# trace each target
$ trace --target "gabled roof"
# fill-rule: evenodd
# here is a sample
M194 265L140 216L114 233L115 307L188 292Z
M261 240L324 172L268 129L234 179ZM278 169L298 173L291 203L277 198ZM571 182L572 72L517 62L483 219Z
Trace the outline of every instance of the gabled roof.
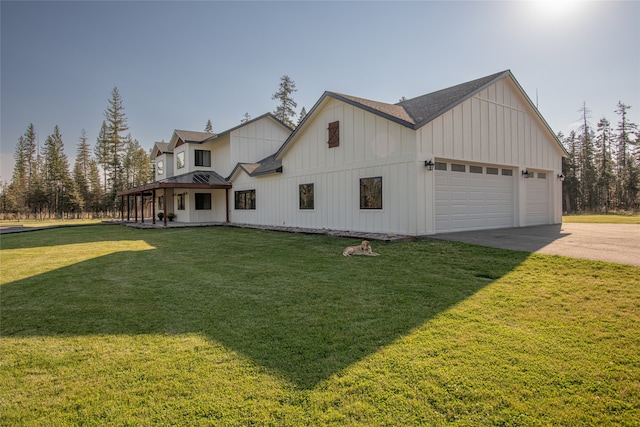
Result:
M403 108L412 119L414 124L414 129L418 129L431 121L479 92L496 81L508 75L512 75L509 70L491 75L434 92L414 98L397 103L396 106Z
M276 159L274 154L256 163L239 163L236 165L227 179L229 182L235 174L241 169L251 177L265 175L282 172L282 162L280 159Z
M207 139L216 135L209 132L190 131L186 130L179 130L177 129L173 132L186 143L202 143Z
M294 130L280 120L274 115L271 113L266 113L256 118L247 121L225 131L218 134L213 135L209 134L209 138L208 138L200 142L208 142L217 138L223 136L232 132L235 130L253 123L258 121L264 118L269 118L273 120L291 133Z
M152 156L154 159L158 156L162 154L172 154L172 151L169 150L170 144L165 142L157 142L154 144L154 148L152 152Z
M566 151L555 134L526 94L509 69L504 71L407 100L394 104L385 103L333 92L325 92L308 113L303 120L275 154L278 160L284 152L319 106L329 97L357 107L412 129L416 130L475 95L496 82L506 77L510 77L513 82L521 92L537 116L547 129L561 149L566 155Z

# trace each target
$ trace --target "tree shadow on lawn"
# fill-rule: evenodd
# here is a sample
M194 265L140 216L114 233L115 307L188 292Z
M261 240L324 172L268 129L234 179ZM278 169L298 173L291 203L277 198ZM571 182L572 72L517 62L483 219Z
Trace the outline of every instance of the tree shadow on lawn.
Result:
M218 246L186 248L180 252L153 239L147 240L156 250L111 254L1 286L0 332L4 336L34 336L167 334L200 333L248 357L304 389L308 389L411 331L439 313L462 301L520 264L530 254L454 243L430 241L376 245L381 257L341 257L340 250L351 240L319 236L283 236L253 231L238 233L241 241ZM255 250L249 253L242 247L251 242Z

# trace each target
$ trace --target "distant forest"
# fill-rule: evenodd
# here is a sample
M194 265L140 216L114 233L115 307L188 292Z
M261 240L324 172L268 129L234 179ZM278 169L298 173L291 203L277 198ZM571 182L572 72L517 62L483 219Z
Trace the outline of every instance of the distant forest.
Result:
M637 124L629 120L628 111L631 107L619 102L615 111L618 123L613 127L607 118L602 117L594 128L590 121L590 113L585 104L581 110L581 127L566 136L559 132L558 137L570 155L563 161L563 173L565 177L563 184L563 211L567 213L587 212L596 213L635 211L640 207L640 132Z
M47 137L42 147L38 147L36 130L33 124L29 124L24 134L19 137L14 155L15 163L11 183L2 183L0 197L0 213L4 219L84 218L89 217L103 218L115 216L119 210L116 195L118 191L154 181L154 173L150 156L127 131L128 127L121 96L116 86L112 91L97 140L92 150L84 129L79 136L74 166L70 168L59 126L55 126L52 133Z
M66 155L60 130L57 125L46 139L43 147L39 147L35 126L31 123L18 139L14 155L15 165L11 181L0 185L0 215L5 219L84 218L88 217L101 218L118 216L120 210L117 192L125 189L143 185L154 180L154 166L150 156L128 132L127 119L118 89L114 88L104 114L105 118L92 150L84 129L78 139L75 163L71 169ZM586 105L581 108L581 127L567 135L557 134L569 157L563 160L563 213L587 212L591 213L634 212L640 208L640 132L637 124L629 120L629 106L619 102L615 111L618 120L614 126L607 118L600 118L595 127L590 121L590 113ZM273 97L281 102L275 113L295 127L291 119L295 105L291 97L296 85L286 76L282 76L280 90ZM211 132L211 121L205 126ZM300 120L306 112L303 107Z

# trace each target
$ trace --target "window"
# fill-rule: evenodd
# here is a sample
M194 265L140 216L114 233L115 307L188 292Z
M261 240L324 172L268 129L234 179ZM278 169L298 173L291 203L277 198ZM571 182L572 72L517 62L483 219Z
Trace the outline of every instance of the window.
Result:
M511 176L513 175L513 171L510 169L502 169L502 175L505 176Z
M492 175L498 175L498 168L487 167L486 172L487 174Z
M375 177L371 178L364 178L360 179L360 209L382 209L382 177Z
M446 171L447 169L447 163L445 162L435 162L435 170L441 170Z
M309 184L299 184L299 209L314 209L314 184L313 183Z
M161 160L160 162L159 160L156 166L157 170L157 174L159 175L163 175L164 173L164 161Z
M482 174L483 172L483 168L480 166L478 166L470 165L470 173L477 173Z
M212 203L211 202L211 194L209 193L195 193L195 209L198 210L211 210Z
M185 167L185 155L184 151L183 151L176 154L176 165L177 169L180 169Z
M255 199L255 190L248 190L246 191L237 191L233 194L235 194L235 209L240 210L256 210Z
M210 167L211 167L211 151L209 150L195 150L195 166Z
M334 148L339 146L339 121L337 121L329 123L328 128L328 132L329 136L328 141L328 147L330 148Z
M466 170L466 166L462 164L451 164L451 170L457 172L465 172Z
M180 210L185 210L185 198L186 194L184 193L182 193L177 195L177 209Z
M164 210L164 196L158 196L157 201L159 211L160 210Z
M540 172L537 174L539 179L545 179L547 178L547 174L545 173Z

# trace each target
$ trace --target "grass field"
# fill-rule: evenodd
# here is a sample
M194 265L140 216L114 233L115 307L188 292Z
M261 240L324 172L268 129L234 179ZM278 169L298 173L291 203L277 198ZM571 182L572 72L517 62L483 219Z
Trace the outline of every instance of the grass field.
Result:
M37 227L51 227L60 226L99 224L103 220L97 219L67 219L65 220L53 219L35 220L31 219L29 220L0 220L0 227L26 227L30 228Z
M640 214L630 214L626 215L622 214L587 214L565 215L562 218L563 222L572 223L599 223L622 224L640 224Z
M0 424L28 426L102 425L278 425L581 426L608 425L637 426L640 414L640 268L430 240L409 243L373 244L380 257L341 257L342 248L357 241L341 238L223 228L137 230L119 226L87 226L2 236L0 256Z

